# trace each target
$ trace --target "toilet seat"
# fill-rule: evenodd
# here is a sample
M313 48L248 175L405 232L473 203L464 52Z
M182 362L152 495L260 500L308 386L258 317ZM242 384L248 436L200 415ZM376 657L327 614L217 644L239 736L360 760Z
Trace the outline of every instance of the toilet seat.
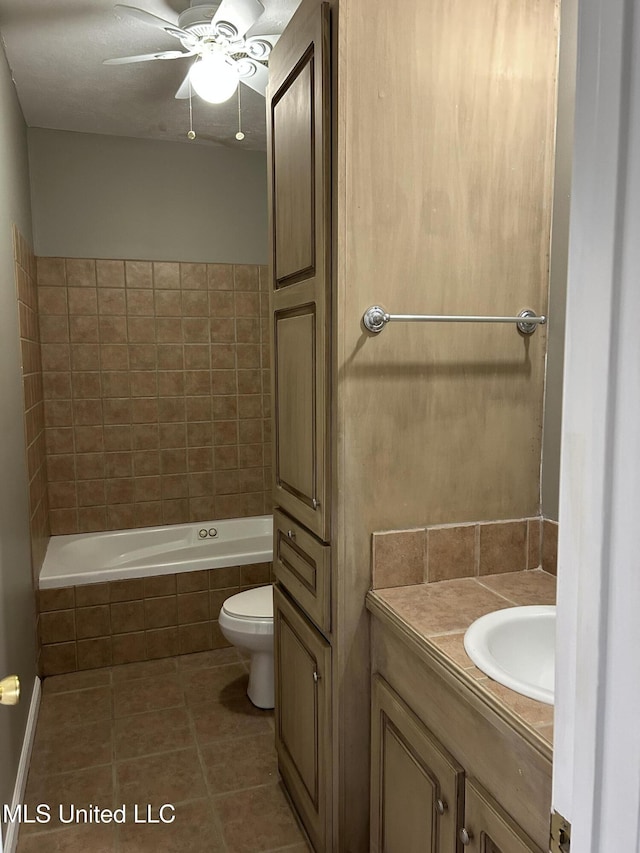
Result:
M234 595L224 601L221 612L234 619L243 620L250 622L273 622L273 587L269 585L244 591Z

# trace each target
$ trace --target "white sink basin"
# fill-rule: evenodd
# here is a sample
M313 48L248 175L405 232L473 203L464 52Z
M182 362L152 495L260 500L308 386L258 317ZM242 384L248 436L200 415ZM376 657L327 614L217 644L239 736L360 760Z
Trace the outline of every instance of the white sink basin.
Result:
M556 606L524 606L504 609L490 613L477 619L468 629L464 638L465 650L476 666L493 679L521 694L536 700L553 705L554 701L555 637Z

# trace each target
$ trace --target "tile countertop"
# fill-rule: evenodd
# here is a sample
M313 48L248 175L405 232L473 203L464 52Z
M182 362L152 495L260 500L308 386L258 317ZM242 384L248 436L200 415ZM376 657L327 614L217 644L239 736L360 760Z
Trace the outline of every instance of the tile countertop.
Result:
M540 569L373 590L369 592L367 599L368 608L376 617L390 615L395 623L399 622L428 654L444 656L449 667L477 693L479 687L489 703L507 709L518 728L524 727L526 733L535 733L549 749L553 739L553 707L526 697L494 681L476 668L464 650L463 639L465 631L475 619L489 612L518 605L555 604L556 578Z

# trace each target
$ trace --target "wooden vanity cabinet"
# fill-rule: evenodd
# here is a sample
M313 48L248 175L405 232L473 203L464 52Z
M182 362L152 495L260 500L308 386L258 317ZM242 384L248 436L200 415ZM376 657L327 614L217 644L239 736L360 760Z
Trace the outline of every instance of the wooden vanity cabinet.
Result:
M475 780L468 779L465 784L465 803L464 826L461 831L465 849L473 853L542 853L541 849L530 840L522 830L500 806L494 798Z
M457 833L462 814L464 771L451 755L436 741L424 725L379 676L373 679L372 698L371 853L457 853Z
M372 686L371 806L371 853L460 853L463 849L478 853L543 853L477 780L465 777L465 771L454 756L456 744L452 741L448 750L382 677L374 675Z
M274 594L275 648L276 746L280 771L289 792L295 803L310 839L316 850L324 850L329 833L330 808L329 785L330 753L331 649L328 643L309 622L291 600L276 586Z

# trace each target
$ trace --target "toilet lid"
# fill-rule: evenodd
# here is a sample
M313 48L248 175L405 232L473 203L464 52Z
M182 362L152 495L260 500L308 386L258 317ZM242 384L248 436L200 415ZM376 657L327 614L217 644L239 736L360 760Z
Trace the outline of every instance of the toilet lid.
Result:
M273 619L273 587L269 585L237 593L224 601L222 608L227 614L236 618L254 619Z

